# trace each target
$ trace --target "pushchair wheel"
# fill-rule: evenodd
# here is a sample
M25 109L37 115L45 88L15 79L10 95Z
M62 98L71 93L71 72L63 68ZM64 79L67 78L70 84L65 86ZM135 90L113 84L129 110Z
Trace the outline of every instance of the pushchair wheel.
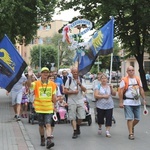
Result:
M31 114L29 112L28 119L28 123L31 123Z
M92 123L92 119L91 116L89 116L88 123L89 127Z
M28 123L30 123L30 114L28 118Z
M95 116L95 123L97 123L97 116Z
M113 121L115 125L116 121L114 117L112 117L112 121Z
M31 122L33 126L34 123L34 115L32 115Z

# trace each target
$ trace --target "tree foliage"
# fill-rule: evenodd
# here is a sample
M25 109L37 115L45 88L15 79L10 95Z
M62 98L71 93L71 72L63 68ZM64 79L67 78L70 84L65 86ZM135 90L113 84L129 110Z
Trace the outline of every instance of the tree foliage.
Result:
M74 52L68 49L68 45L65 41L63 44L62 39L62 35L60 34L55 34L53 37L48 40L45 40L49 38L47 37L46 36L44 40L43 38L43 45L34 46L31 50L31 62L33 66L39 66L39 62L40 48L41 50L41 65L44 66L48 66L49 68L51 67L51 63L55 63L55 67L58 67L58 54L59 56L59 68L66 66L66 67L70 67L72 65L74 54ZM59 55L58 53L59 51Z
M57 54L59 51L59 66L61 69L61 66L68 66L68 67L72 65L73 62L74 52L75 51L71 51L68 47L69 46L66 42L62 42L62 35L60 34L55 34L51 39L51 43L55 48L56 50L57 48Z
M46 67L51 68L51 63L55 63L55 67L57 63L57 59L56 55L57 57L57 52L55 48L49 45L37 45L39 46L34 46L31 50L31 65L36 67L39 66L39 61L40 51L41 49L41 65L42 67L44 66L48 66Z
M24 41L25 44L28 44L35 35L38 28L39 23L43 23L50 22L52 19L52 15L54 12L54 8L55 10L57 0L1 0L0 3L0 29L1 27L0 34L0 38L1 40L6 33L8 36L14 44L15 43L17 39L20 43L21 45Z
M128 57L133 56L135 57L139 65L139 71L142 81L144 89L146 90L148 89L147 84L145 77L145 73L143 65L143 60L144 52L146 52L150 53L150 38L149 33L150 23L149 14L150 16L150 11L149 6L150 8L149 0L114 0L116 1L108 0L102 0L98 1L92 0L75 0L69 1L65 0L60 0L59 4L62 9L63 10L67 9L72 8L75 10L79 10L81 14L84 17L89 20L94 22L95 23L95 27L98 28L105 24L108 20L109 20L110 16L114 16L115 20L115 37L119 38L122 44L123 48L125 48L128 55Z

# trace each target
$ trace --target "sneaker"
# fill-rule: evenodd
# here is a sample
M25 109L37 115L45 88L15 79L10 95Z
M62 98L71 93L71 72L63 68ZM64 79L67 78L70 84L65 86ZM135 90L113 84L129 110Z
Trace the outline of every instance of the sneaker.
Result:
M106 131L106 137L110 138L111 136L112 135L108 132L110 131Z
M77 133L75 132L74 131L72 138L75 139L78 137Z
M78 124L77 127L76 134L79 135L81 134L80 127Z
M22 120L21 119L20 116L17 116L16 119L18 121Z
M45 146L45 138L43 136L41 139L41 146Z
M98 130L98 134L101 135L102 133L102 129L100 127Z
M52 138L54 138L54 135L49 136Z
M15 120L17 117L17 115L15 115L14 118Z
M48 149L52 147L54 147L54 143L49 139L47 139L47 147L46 145L47 149Z

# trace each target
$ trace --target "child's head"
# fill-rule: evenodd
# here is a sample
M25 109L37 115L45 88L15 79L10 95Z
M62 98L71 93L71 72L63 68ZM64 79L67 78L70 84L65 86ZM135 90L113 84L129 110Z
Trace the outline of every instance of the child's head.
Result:
M62 95L60 96L59 97L59 102L63 102L64 98Z
M51 81L54 81L54 76L53 75L49 75L49 78L47 78Z

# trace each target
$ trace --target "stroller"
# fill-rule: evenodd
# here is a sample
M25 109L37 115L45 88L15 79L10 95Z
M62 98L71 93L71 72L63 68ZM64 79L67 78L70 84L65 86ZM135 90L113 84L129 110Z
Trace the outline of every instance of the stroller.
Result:
M57 123L69 123L68 117L67 108L69 106L65 105L67 106L62 106L61 103L60 105L58 101L57 106L57 117L58 119Z
M90 106L88 100L87 102L87 98L86 95L84 99L85 109L85 119L81 120L84 122L88 122L89 127L92 123L92 120Z
M34 97L33 93L30 93L28 107L29 112L28 115L28 123L34 124L35 120L37 121L38 119L38 115L35 111L33 104L33 101Z
M94 111L95 119L95 123L99 122L97 120L97 113L96 104L95 106ZM115 125L116 121L113 115L112 117L112 121ZM95 102L96 103L96 101L92 101Z

